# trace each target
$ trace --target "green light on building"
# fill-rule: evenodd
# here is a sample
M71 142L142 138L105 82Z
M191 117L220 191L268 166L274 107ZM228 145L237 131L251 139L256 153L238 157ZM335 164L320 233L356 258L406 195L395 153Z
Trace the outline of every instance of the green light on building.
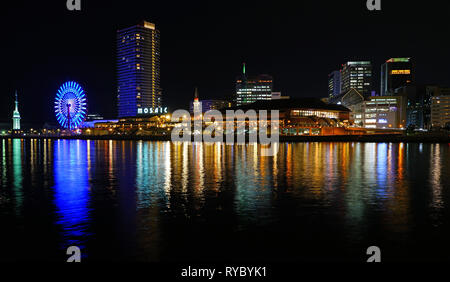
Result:
M410 60L410 58L392 58L387 61L388 62L409 62Z

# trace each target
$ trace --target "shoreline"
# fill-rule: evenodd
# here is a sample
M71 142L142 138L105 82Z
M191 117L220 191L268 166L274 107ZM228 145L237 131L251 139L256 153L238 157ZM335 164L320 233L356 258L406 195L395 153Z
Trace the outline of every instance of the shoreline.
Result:
M382 134L378 135L347 135L325 136L279 136L279 142L356 142L395 143L450 143L450 135L430 135L410 136L395 134ZM49 139L56 140L60 139L75 140L106 140L129 141L171 141L171 135L159 136L121 136L115 135L93 136L82 135L74 136L11 136L0 136L0 139Z

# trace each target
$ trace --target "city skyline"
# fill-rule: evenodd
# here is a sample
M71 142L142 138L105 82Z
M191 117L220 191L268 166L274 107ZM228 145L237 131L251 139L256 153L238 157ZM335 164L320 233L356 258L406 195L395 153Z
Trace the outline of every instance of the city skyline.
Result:
M450 25L447 19L450 3L375 0L335 1L211 1L73 0L44 2L19 0L4 4L0 21L3 28L1 49L3 74L0 86L0 176L1 263L88 263L140 265L152 276L174 279L254 278L281 282L280 276L302 277L305 263L327 264L360 263L421 262L449 262L450 166L450 56L446 42Z
M105 8L111 13L105 13L101 4L86 4L80 13L65 11L64 5L43 4L35 9L44 13L62 10L53 21L42 17L35 21L35 15L26 15L30 4L18 3L7 7L11 15L23 12L35 25L36 33L29 34L27 22L21 23L9 16L1 19L17 23L24 36L14 38L1 47L4 52L18 54L6 60L6 67L11 71L6 74L8 82L1 86L1 91L11 96L2 107L0 118L1 122L9 120L14 90L18 89L23 97L22 118L24 122L55 122L49 106L58 85L69 79L79 81L90 95L89 113L99 113L106 117L116 117L116 108L109 105L111 100L115 102L116 76L114 53L116 31L144 19L155 23L163 33L161 40L161 85L169 108L188 108L194 86L198 86L203 96L212 99L232 96L234 91L234 78L240 73L242 62L247 62L247 72L251 75L266 73L274 77L274 89L285 95L293 97L327 97L327 75L345 61L358 60L372 61L374 81L372 87L378 94L380 81L379 66L391 57L415 57L417 83L449 85L446 65L450 65L450 59L443 55L443 44L439 44L439 36L446 28L435 28L440 17L433 17L428 24L435 27L429 31L426 24L413 32L419 35L431 34L425 43L420 36L416 39L405 35L412 33L410 24L403 24L401 20L413 17L421 11L418 6L412 5L404 7L383 5L386 11L370 13L359 4L331 4L323 8L309 2L293 7L298 15L272 3L265 8L257 8L245 3L240 10L235 11L236 17L251 14L238 23L224 21L227 13L232 9L231 5L223 5L223 11L219 12L206 3L181 4L186 13L176 12L169 16L169 7L153 3L152 13L143 12L146 4L129 5L123 10L117 3ZM354 14L353 19L361 22L352 29L367 29L367 34L355 35L361 43L354 46L326 45L339 35L349 35L345 30L327 37L321 32L339 16L333 16L333 10L343 14ZM324 22L311 28L300 29L301 38L291 35L292 30L312 20L308 13L312 11L322 11ZM372 29L380 19L383 25L389 25L386 21L395 17L399 19L395 26L401 33L388 34L381 32L382 28ZM25 53L22 44L23 38L32 39L36 37L44 39L32 45L31 54ZM107 16L89 31L83 25L90 25L101 11ZM60 43L67 37L81 43L68 46ZM253 30L250 37L234 32L242 26L242 30ZM439 58L443 61L430 73L433 58ZM33 62L33 67L23 68L25 61ZM388 44L379 43L380 36L384 36ZM217 11L217 15L213 17L208 11ZM342 19L342 23L352 23L347 19ZM268 57L267 50L275 50ZM264 41L264 33L270 40ZM265 22L270 24L260 29ZM294 42L291 47L285 43ZM227 36L232 40L224 41Z

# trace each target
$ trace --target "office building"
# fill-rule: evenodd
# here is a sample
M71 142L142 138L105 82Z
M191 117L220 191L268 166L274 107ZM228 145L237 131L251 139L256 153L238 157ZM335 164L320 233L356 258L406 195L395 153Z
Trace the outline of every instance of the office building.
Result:
M334 71L328 75L328 94L329 98L332 98L338 96L341 92L341 75L340 71Z
M272 100L273 79L270 75L259 75L252 77L248 77L245 70L245 65L244 63L242 74L236 80L236 87L235 104L238 106L251 103L262 100Z
M341 92L347 92L351 89L355 89L359 91L364 97L370 96L372 89L372 66L370 61L350 61L345 64L343 64L340 72L341 76Z
M360 118L363 120L363 124L365 128L389 129L404 129L406 126L406 116L407 101L406 97L402 96L376 96L372 97L368 97L368 101L364 101L363 112L364 112L363 116L356 116L356 118Z
M118 100L118 117L133 117L147 109L147 112L153 112L162 107L162 91L160 87L160 36L159 32L156 28L155 24L144 21L142 23L117 31L117 60Z
M391 58L384 63L381 67L381 87L380 92L381 96L394 95L396 89L405 86L411 85L414 80L414 72L411 58Z

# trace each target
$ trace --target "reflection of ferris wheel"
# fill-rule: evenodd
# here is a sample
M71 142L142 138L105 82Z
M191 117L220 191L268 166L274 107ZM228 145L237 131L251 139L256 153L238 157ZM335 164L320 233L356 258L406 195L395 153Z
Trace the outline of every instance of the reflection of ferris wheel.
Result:
M58 90L55 100L55 111L56 117L58 121L63 128L73 129L78 128L81 123L85 120L86 114L86 97L83 90L79 84L72 81L70 81L63 84Z

